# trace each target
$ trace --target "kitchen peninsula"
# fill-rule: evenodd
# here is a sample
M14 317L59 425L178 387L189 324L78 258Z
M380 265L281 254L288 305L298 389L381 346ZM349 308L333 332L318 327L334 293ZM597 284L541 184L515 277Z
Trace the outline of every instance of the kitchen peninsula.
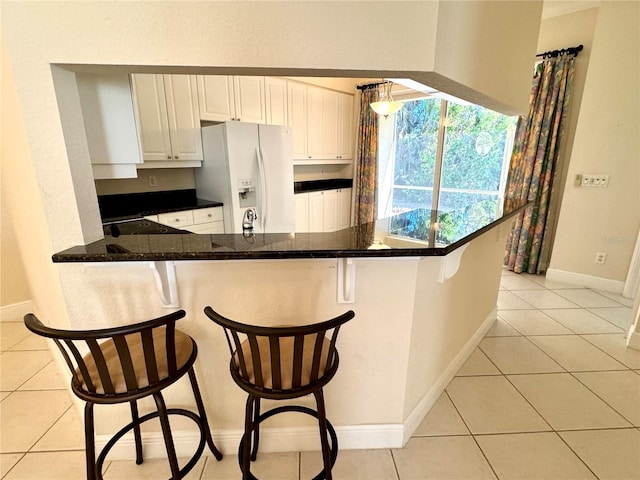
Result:
M331 418L340 438L340 448L374 448L401 447L406 442L462 364L495 321L497 297L504 244L511 218L525 206L494 216L472 226L467 224L474 213L488 209L480 202L458 212L413 211L332 233L228 234L118 235L56 253L52 259L66 269L81 269L82 285L69 286L86 295L101 298L106 310L116 311L122 303L140 311L141 319L161 307L147 265L159 270L158 286L167 281L164 292L168 306L184 308L189 314L180 326L197 340L200 353L197 368L214 433L224 452L235 451L242 426L243 399L229 377L224 336L202 313L206 304L239 321L261 325L280 323L306 323L327 318L353 308L357 317L344 329L340 343L341 367L326 395ZM315 428L294 417L264 429L264 448L273 451L317 449ZM119 290L118 278L139 282L137 291ZM182 438L188 445L191 439L187 432Z

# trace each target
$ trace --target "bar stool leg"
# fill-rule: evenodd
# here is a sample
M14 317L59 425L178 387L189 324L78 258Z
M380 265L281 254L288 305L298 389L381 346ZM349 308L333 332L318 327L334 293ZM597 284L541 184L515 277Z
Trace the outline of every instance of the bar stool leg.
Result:
M260 426L258 421L260 414L260 399L258 396L254 401L253 424L255 427L253 431L253 445L251 453L251 461L255 461L257 459L257 455L259 443L259 434Z
M132 415L132 419L134 424L134 435L136 451L136 464L140 465L143 461L142 448L141 432L139 422L139 417L137 405L137 402L134 400L130 402Z
M85 407L85 446L86 460L87 480L96 480L96 475L95 451L94 434L93 405L91 402L86 402Z
M322 453L324 466L325 478L327 480L332 480L330 450L328 441L326 413L322 388L314 392L314 395L316 399L317 406L319 430L321 442Z
M207 443L211 451L219 462L223 457L221 452L218 450L213 441L204 406L193 367L188 372L199 414L205 434Z
M154 399L158 410L159 416L166 448L171 469L172 479L175 480L180 480L180 471L171 431L166 406L162 394L158 392L153 394Z
M254 403L256 399L253 395L249 394L247 399L245 415L244 443L243 444L241 464L242 466L243 480L250 480L250 467L251 445L253 422Z

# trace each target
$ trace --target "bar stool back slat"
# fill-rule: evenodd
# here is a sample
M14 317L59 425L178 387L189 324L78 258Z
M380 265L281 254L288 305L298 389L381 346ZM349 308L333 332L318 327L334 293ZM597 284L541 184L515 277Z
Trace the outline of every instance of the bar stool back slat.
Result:
M331 470L337 455L337 439L335 431L326 418L322 389L336 373L339 362L336 341L341 326L355 316L354 311L349 311L335 318L311 325L266 327L244 324L222 316L210 307L206 307L204 311L209 318L223 328L230 352L230 371L233 379L248 395L245 413L245 431L239 449L239 460L244 480L255 480L250 471L250 460L255 460L258 448L260 423L273 415L286 411L302 412L318 418L324 468L313 480L324 478L331 480ZM316 397L317 411L306 407L290 405L275 408L260 414L260 398L278 400L298 398L312 393ZM327 430L331 436L331 448L328 441Z
M27 314L24 318L25 325L30 331L44 337L52 339L60 350L71 373L71 387L75 395L85 401L85 431L87 480L102 479L102 465L108 452L126 432L133 430L136 449L136 461L139 465L143 461L140 425L146 421L155 418L160 419L173 480L181 479L193 468L203 453L205 443L219 461L222 457L213 442L193 368L197 355L197 345L191 337L175 329L175 322L185 316L185 312L181 310L158 318L137 324L98 330L75 331L54 329L46 326L33 314ZM95 454L93 404L113 404L130 403L132 421L113 435L96 460ZM200 442L193 457L180 470L175 452L168 418L169 414L186 416L197 423L201 435ZM178 380L188 372L199 414L183 409L166 409L161 391ZM138 417L137 400L152 395L159 409L142 417Z

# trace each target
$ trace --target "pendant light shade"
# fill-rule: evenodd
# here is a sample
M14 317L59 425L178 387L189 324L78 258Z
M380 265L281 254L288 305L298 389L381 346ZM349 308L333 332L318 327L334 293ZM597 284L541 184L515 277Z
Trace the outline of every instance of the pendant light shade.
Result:
M386 117L399 111L403 106L403 102L394 101L391 94L391 90L392 82L384 82L384 90L381 95L380 100L376 102L372 102L370 105L373 110L378 114Z

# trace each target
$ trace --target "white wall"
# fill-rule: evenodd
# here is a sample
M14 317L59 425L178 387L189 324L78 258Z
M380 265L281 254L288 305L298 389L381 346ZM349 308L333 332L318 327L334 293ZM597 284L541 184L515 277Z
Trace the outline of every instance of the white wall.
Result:
M530 66L535 58L535 44L521 41L525 39L537 37L543 2L531 1L444 1L439 4L434 70L446 80L440 88L435 82L427 84L447 93L452 93L447 86L448 81L457 82L487 97L499 102L483 101L479 95L468 99L473 102L507 114L519 114L518 110L498 105L501 100L520 98L525 88L530 88ZM521 111L526 111L528 99L517 104ZM486 28L485 22L492 24L491 28Z
M565 189L549 273L564 272L612 282L620 289L625 280L640 222L640 145L638 141L640 134L640 71L639 2L603 2L598 10L593 41L575 133ZM575 174L610 174L609 188L580 188L572 186ZM594 264L595 252L607 252L607 260L604 265ZM558 28L566 28L566 23L558 22Z
M594 31L598 12L598 8L590 8L567 14L543 19L540 29L537 51L541 53L554 50L582 45L583 49L575 59L575 67L571 100L565 126L565 133L560 147L551 207L548 213L548 221L545 233L545 242L553 246L558 217L562 202L576 129L578 121L586 77L591 53ZM549 266L551 252L540 258L541 266L546 270ZM573 183L569 182L568 188L572 188Z

